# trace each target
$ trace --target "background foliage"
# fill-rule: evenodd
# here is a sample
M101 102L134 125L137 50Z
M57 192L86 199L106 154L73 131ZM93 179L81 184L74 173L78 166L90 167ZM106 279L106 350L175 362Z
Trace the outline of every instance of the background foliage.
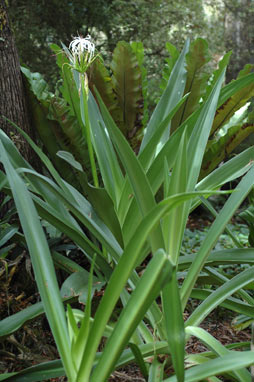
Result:
M54 58L49 48L49 44L62 42L68 45L73 35L90 33L95 41L99 50L106 60L111 59L109 52L113 52L118 41L123 40L128 42L137 41L142 41L145 51L145 65L148 69L149 93L153 99L158 96L158 80L168 53L164 43L169 42L181 49L187 37L195 38L200 37L207 39L214 61L218 61L226 51L233 49L233 54L227 75L227 81L235 77L244 65L251 62L253 56L254 38L253 16L254 4L253 0L180 0L176 1L162 0L140 0L136 1L114 0L103 0L85 1L75 0L70 2L66 0L60 1L56 0L48 2L43 0L9 0L9 14L13 27L21 61L27 65L33 72L38 71L53 83L58 76L54 63Z

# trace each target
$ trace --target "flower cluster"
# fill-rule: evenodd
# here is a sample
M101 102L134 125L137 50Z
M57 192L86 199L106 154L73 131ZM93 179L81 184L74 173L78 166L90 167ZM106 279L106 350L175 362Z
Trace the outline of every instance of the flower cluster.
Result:
M83 38L79 36L74 38L74 40L70 43L69 48L72 54L71 56L71 60L74 67L74 68L80 72L85 72L89 66L95 58L94 53L95 55L95 46L93 42L91 41L91 37L92 36L88 35L84 38Z

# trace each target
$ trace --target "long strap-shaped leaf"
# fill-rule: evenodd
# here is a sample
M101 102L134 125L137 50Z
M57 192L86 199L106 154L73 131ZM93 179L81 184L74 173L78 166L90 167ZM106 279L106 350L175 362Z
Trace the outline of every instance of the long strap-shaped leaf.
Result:
M204 96L205 86L210 76L207 70L206 65L211 59L208 52L208 44L204 39L198 38L191 43L189 51L186 56L186 64L187 76L185 89L185 93L190 92L190 95L184 104L175 116L172 122L171 130L173 131L180 126L185 119L190 115L199 107L199 103L200 99Z
M177 104L181 98L185 87L186 77L185 61L185 57L189 49L189 41L187 40L183 49L172 71L166 88L152 115L148 124L141 144L140 151L142 151L154 133L155 130ZM165 137L168 139L169 129Z
M62 366L61 360L56 360L42 363L38 365L30 367L19 372L0 374L0 381L21 382L35 382L49 379L50 378L56 378L65 375L64 370ZM160 342L154 342L147 344L140 345L139 349L144 359L150 356L154 356L156 354L168 354L168 347L166 341ZM116 367L119 368L127 364L135 361L133 353L131 349L124 350L117 363ZM95 364L100 360L101 353L96 353Z
M166 156L169 168L173 167L175 156L175 152L174 148L179 146L180 141L183 130L187 127L187 133L191 134L199 116L206 104L206 102L202 107L192 114L176 131L169 139L168 141L158 154L152 163L147 174L149 180L153 191L155 193L157 192L163 181L164 174L161 170L163 167L165 158ZM231 83L222 88L220 94L218 101L218 107L222 105L225 102L239 90L250 84L254 81L254 73L252 73Z
M193 190L197 182L207 141L209 137L210 131L215 113L220 92L221 85L224 77L225 71L223 71L208 99L202 108L200 112L195 115L188 121L171 136L158 155L155 159L153 164L149 170L147 177L151 182L151 187L154 193L158 190L153 188L154 185L157 187L162 183L155 184L158 178L162 182L163 175L161 170L163 166L162 159L164 163L165 157L169 160L169 167L170 169L175 160L177 151L176 147L178 148L185 126L189 123L188 128L186 128L186 132L188 145L188 165L187 172L188 176L186 189ZM132 233L137 227L133 221L130 222L126 222L127 227L132 227L129 232L123 228L124 235ZM187 220L188 206L186 206L185 215L182 220L183 222ZM133 213L130 216L131 220L135 214ZM188 134L191 137L188 139Z
M107 227L98 217L89 202L81 195L79 195L78 203L69 200L67 195L56 185L47 178L35 172L30 171L26 169L26 173L30 172L30 174L39 179L41 183L46 188L60 201L66 206L68 210L86 226L95 236L102 244L106 246L113 257L117 260L120 256L122 252L122 249L115 238L111 232Z
M189 96L187 95L181 99L173 110L169 114L160 124L155 131L152 137L147 144L142 152L138 156L140 162L145 172L148 170L153 160L153 157L156 151L156 149L165 130L176 112L186 99ZM128 211L129 207L133 201L129 196L131 193L131 185L126 177L124 185L122 189L121 197L118 209L119 220L123 222L126 215Z
M168 282L163 289L162 294L163 310L165 318L167 337L172 356L173 365L179 382L184 382L184 360L185 338L183 317L181 313L181 303L176 272L174 269L172 277ZM171 259L173 264L177 266L179 254L187 216L186 204L184 203L177 207L167 216L163 220L163 233L166 251ZM169 184L164 186L165 191L165 195L170 196L186 191L187 177L187 144L186 135L184 131L177 153L176 161L169 180L168 181ZM169 178L169 170L166 165L165 181Z
M73 223L72 219L66 219L66 217L61 215L50 205L34 195L32 195L37 211L40 216L69 237L72 240L83 250L90 261L95 253L97 254L96 261L96 265L99 270L103 272L106 278L110 277L112 270L110 266L105 259L102 254L99 248L95 246L95 244L91 242L79 227L74 224Z
M62 300L60 294L52 260L48 245L46 239L33 203L24 183L12 166L6 154L3 144L0 141L1 155L1 160L4 165L8 179L11 188L23 230L26 237L29 250L37 283L48 320L66 371L70 381L75 381L75 369L70 358L70 342L68 336L67 328Z
M184 368L185 344L185 334L183 317L181 313L182 310L181 305L180 295L178 287L176 268L173 271L171 280L169 280L163 289L162 294L163 310L165 318L165 323L167 335L167 339L169 346L172 358L173 364L177 378L178 382L183 382L185 373Z
M254 93L254 80L250 84L237 91L233 96L231 96L229 100L218 108L211 132L214 133L227 122L234 113L243 106L246 105L247 101L253 97ZM250 64L245 66L245 67L239 74L237 80L243 78L249 74L253 69L253 65ZM233 85L236 81L232 81ZM252 74L253 77L253 73Z
M253 351L244 351L242 352L231 352L231 353L215 359L209 361L197 366L195 366L187 370L185 376L185 382L199 382L205 380L209 377L216 375L220 375L226 372L230 372L234 370L250 366L253 362ZM177 382L176 376L174 376L163 380L163 382Z
M220 76L214 88L210 94L207 101L202 109L197 121L195 125L190 138L188 142L188 159L189 163L188 174L188 189L190 190L194 188L197 182L199 175L205 150L210 133L211 128L216 110L219 97L220 91L225 74L225 69Z
M141 213L144 216L149 213L152 208L155 207L156 203L151 188L144 171L138 159L119 129L115 124L111 116L100 97L99 94L97 94L102 114L109 133L115 145L117 151L124 167L130 180L132 187L134 193ZM151 232L151 243L152 249L156 251L158 249L164 247L161 229L158 227L155 232Z
M126 247L114 271L95 315L94 322L87 343L86 349L83 355L83 360L79 375L79 381L88 380L97 348L99 344L104 331L104 329L111 315L115 305L131 273L138 261L140 254L140 252L148 236L162 217L178 204L183 202L195 195L195 193L188 193L190 194L179 195L166 199L155 207L143 220L141 225L139 225L135 234Z
M182 287L181 292L183 307L186 305L189 295L197 279L198 275L217 240L219 236L224 230L226 225L230 219L233 215L235 211L244 199L248 194L253 185L254 169L253 165L250 170L244 177L241 181L238 186L238 190L232 194L231 194L220 213L214 222L201 246L200 250L198 251L198 255L192 264L185 280Z
M254 248L247 248L241 249L231 248L233 249L221 250L212 252L205 261L205 265L213 266L225 264L247 264L254 265ZM191 264L198 255L197 253L188 255L184 256L179 257L179 268L180 270L189 268Z
M204 329L190 326L189 325L186 329L186 334L195 336L196 337L201 340L204 344L214 351L217 355L221 356L233 353L229 350ZM250 373L245 369L241 370L232 371L234 375L239 378L239 381L244 382L250 382Z
M128 302L120 316L112 334L108 340L105 348L98 364L92 374L91 382L104 381L108 377L114 366L121 352L126 345L133 332L141 320L153 301L158 295L166 280L170 280L172 270L172 266L166 254L163 250L158 250L154 257L148 265L146 270L142 276L136 288L133 292Z
M190 325L191 326L196 326L200 324L209 313L223 302L224 300L249 283L254 281L254 267L251 267L242 272L228 281L211 294L209 296L203 303L198 306L186 322L186 326Z
M116 155L112 144L107 134L104 123L95 100L91 92L89 92L88 103L90 123L91 123L91 131L93 143L100 169L100 170L105 187L115 204L116 206L119 202L123 181L124 180Z
M227 297L227 298L220 302L220 306L225 308L233 312L235 312L239 314L247 316L250 318L254 318L254 312L253 305L250 305L246 303L241 300L234 297ZM194 288L191 293L190 297L202 301L206 300L210 295L214 293L214 290L213 290ZM211 284L215 285L217 281L215 278L208 282L211 282ZM236 292L239 293L239 291Z
M208 99L201 109L199 113L193 114L191 118L184 123L169 139L155 159L147 174L147 178L149 179L153 193L156 193L163 180L163 172L162 170L165 158L167 158L169 168L171 168L176 158L177 150L180 144L181 137L186 126L186 131L188 146L188 150L187 154L188 160L188 165L187 172L188 176L186 189L193 190L197 182L207 141L208 139L214 116L216 109L221 86L225 72L223 71ZM128 237L135 231L136 227L139 222L135 223L136 214L134 210L131 214L127 215L123 230L124 236L129 235ZM187 220L188 206L187 205L184 218L183 216L183 222ZM128 242L128 238L124 239ZM191 135L189 139L187 137Z

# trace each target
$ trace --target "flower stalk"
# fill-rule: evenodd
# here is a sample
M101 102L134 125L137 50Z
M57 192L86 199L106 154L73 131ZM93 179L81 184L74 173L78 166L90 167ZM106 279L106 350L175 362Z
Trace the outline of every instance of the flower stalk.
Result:
M84 134L85 134L88 147L88 151L91 168L94 186L99 188L99 183L96 168L95 158L93 148L91 137L91 130L89 117L88 106L88 79L86 73L82 74L80 74L81 90L82 90L83 99L84 115L85 123L83 123L82 129Z
M68 56L70 60L73 69L79 72L80 86L81 94L83 98L83 102L84 118L82 129L82 131L85 136L88 147L88 151L92 174L94 186L98 188L99 184L96 168L96 164L91 137L91 129L89 117L88 106L89 89L88 82L88 78L86 72L88 68L96 58L98 56L94 56L95 51L95 47L94 43L92 43L90 34L86 38L76 37L74 39L69 46L69 52Z

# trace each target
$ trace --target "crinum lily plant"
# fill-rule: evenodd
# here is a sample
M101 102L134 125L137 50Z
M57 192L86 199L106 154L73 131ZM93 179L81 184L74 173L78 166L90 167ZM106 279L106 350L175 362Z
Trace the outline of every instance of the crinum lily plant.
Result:
M86 137L90 162L94 184L97 188L99 185L94 155L93 148L91 141L90 121L89 119L87 102L89 89L88 82L87 71L89 67L98 56L99 55L95 55L95 44L91 41L91 37L92 36L88 35L84 38L79 36L74 38L74 40L69 44L69 49L68 51L64 45L64 49L67 54L70 61L70 65L74 73L78 74L78 78L75 79L79 82L79 90L80 98L83 99L83 103L84 119L82 125L83 132Z
M214 309L220 305L254 318L254 299L246 288L254 279L254 252L252 248L246 249L234 237L235 249L214 251L217 240L227 227L228 223L253 186L254 172L254 148L250 148L225 163L200 181L199 177L202 160L217 107L227 101L248 81L253 81L253 76L236 80L232 85L221 88L226 70L222 65L198 109L171 134L171 119L188 98L183 96L186 80L186 56L189 50L188 40L173 69L167 85L145 128L140 150L136 156L95 89L97 102L88 88L85 69L93 63L95 50L90 38L77 37L70 45L70 50L63 48L70 62L62 67L66 101L70 104L89 146L94 185L89 184L83 168L70 153L62 152L57 154L78 173L86 192L82 193L63 180L44 153L24 134L47 168L48 177L37 173L22 157L8 137L0 130L0 158L6 173L1 172L0 186L4 192L11 193L14 199L42 301L0 322L0 335L3 337L12 333L28 320L45 313L52 331L61 359L37 365L22 371L1 375L1 381L39 381L66 375L69 382L106 382L114 370L132 362L137 363L145 380L151 382L190 382L208 380L218 382L217 375L224 375L232 381L251 382L251 374L248 367L254 363L254 357L248 342L241 352L233 350L244 345L232 343L228 348L199 326ZM214 219L197 253L186 255L182 252L182 243L189 214L201 203L208 207ZM50 248L41 225L41 218L64 234L92 264L89 272L67 256ZM72 293L80 281L85 292L85 309L75 309L64 303L74 295L65 296L63 285L59 291L55 267L63 267L71 274L65 282L70 282ZM227 200L220 212L215 212L208 197L218 191L222 185L239 177L241 179L235 191L227 194ZM220 273L217 264L248 263L250 266L231 278ZM186 343L191 336L197 337L207 348L202 354L187 354ZM189 315L185 323L183 318L187 303L192 296L202 301ZM93 309L93 292L100 284L105 286L97 308ZM214 284L205 289L199 288L200 275L208 275ZM123 78L128 81L127 73Z

